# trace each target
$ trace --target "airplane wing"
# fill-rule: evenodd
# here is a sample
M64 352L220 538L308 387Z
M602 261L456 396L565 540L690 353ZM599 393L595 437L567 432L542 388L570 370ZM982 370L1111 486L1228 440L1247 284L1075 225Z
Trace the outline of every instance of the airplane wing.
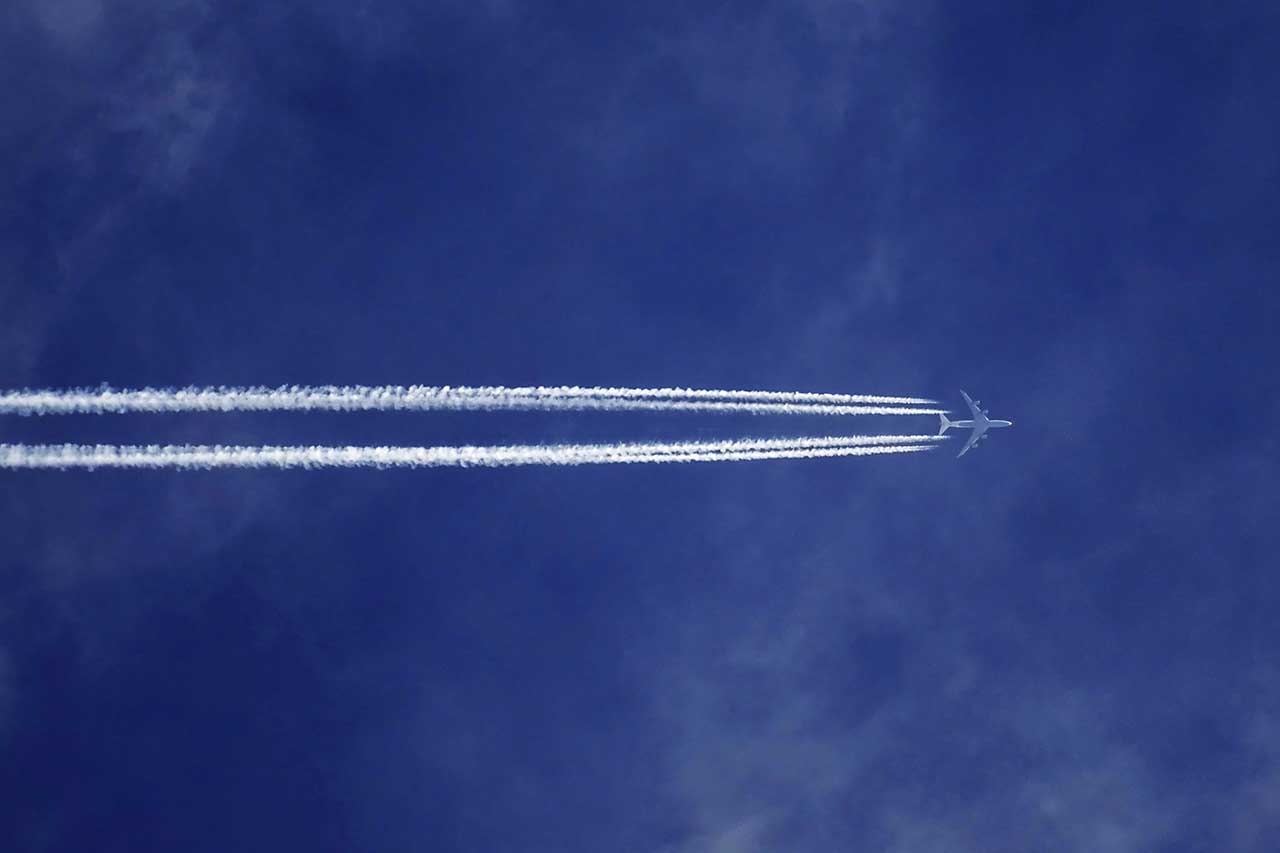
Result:
M962 390L960 392L967 404L971 412L971 416L976 420L980 420L983 416L979 408L979 404L972 399L967 393Z
M975 425L971 435L957 455L958 458L964 455L974 446L978 443L986 431L986 427Z

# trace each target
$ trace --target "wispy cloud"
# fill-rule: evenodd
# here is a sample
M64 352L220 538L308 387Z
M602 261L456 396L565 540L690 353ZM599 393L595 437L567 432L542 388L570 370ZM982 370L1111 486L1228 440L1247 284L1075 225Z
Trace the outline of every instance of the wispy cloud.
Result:
M659 761L687 829L681 853L718 850L947 849L1023 849L1104 850L1151 849L1184 831L1159 772L1126 732L1124 698L1100 686L1084 686L1003 663L990 652L990 604L943 584L930 585L912 557L898 553L873 530L860 525L853 536L838 533L867 507L854 496L831 521L805 531L831 544L819 552L783 555L760 534L747 546L729 515L705 533L717 546L719 576L730 580L691 611L669 613L663 627L674 639L642 654L654 706L669 748ZM1025 625L999 628L1000 644L1042 641ZM873 490L881 514L895 515L885 489ZM902 524L943 527L946 519L906 521Z
M1247 685L1250 709L1245 714L1244 740L1251 755L1249 772L1239 792L1224 792L1223 801L1229 816L1228 829L1233 840L1232 849L1261 852L1273 848L1275 838L1280 837L1280 670L1273 666L1260 666L1253 671Z
M45 31L61 42L70 46L74 46L97 31L103 17L103 0L41 0L30 4L36 18Z
M0 169L11 204L0 203L1 232L14 234L14 244L0 237L0 354L9 370L28 371L39 357L45 330L73 300L141 200L154 195L169 196L186 186L192 173L210 160L210 140L234 127L244 79L242 56L236 33L216 5L197 0L162 3L130 2L106 4L96 0L20 0L0 18L0 49L6 52L3 84L16 94L6 104L6 123L0 134L5 160ZM4 293L19 282L42 296L29 305Z
M899 693L878 696L866 712L829 716L842 702L856 708L866 702L805 677L820 659L831 663L814 635L770 662L736 662L732 655L695 663L679 681L664 680L661 696L674 732L672 752L666 755L672 783L691 819L691 831L680 851L762 851L783 848L800 851L865 848L907 852L925 849L990 849L997 838L1001 849L1032 849L1038 844L1064 850L1121 851L1148 848L1178 836L1178 823L1159 793L1152 771L1111 727L1106 698L1054 683L1032 692L992 674L974 676L972 659L937 648L947 640L925 641L923 650L942 682L930 688L925 671L907 674ZM926 755L914 744L918 737L925 744L951 743L943 755ZM855 670L869 663L849 654L841 662ZM830 673L835 683L848 683L849 674ZM964 710L975 701L983 708L974 714ZM1018 755L1016 772L1003 765ZM1001 697L1000 704L988 704L983 697Z
M649 50L635 52L627 65L619 69L600 112L583 126L582 145L616 171L638 165L638 161L686 143L689 122L669 115L672 104L684 104L691 118L717 124L736 138L735 149L758 169L754 177L798 177L807 174L817 150L834 139L857 109L862 96L859 84L866 50L892 30L894 20L909 15L899 8L876 2L833 3L826 0L792 0L750 13L736 9L690 15L653 28L648 37ZM644 100L646 91L661 86L666 93L668 105L662 113L639 114L630 105Z
M85 111L59 132L61 153L88 174L121 165L101 162L105 150L114 143L128 142L127 167L151 189L178 188L203 154L206 139L233 109L235 91L240 81L239 58L230 29L222 25L216 6L199 0L190 0L157 6L138 3L117 4L108 15L100 0L27 0L28 12L63 56L62 69L77 78L64 90L80 102Z

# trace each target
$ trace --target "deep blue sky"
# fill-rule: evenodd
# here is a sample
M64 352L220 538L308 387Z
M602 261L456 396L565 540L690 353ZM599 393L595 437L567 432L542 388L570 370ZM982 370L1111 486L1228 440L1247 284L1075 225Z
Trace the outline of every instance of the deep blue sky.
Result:
M1276 4L962 4L816 0L679 5L492 0L415 3L18 0L0 11L0 388L309 383L684 385L931 395L957 406L962 386L1017 424L970 455L711 465L440 471L3 473L0 490L0 848L8 850L820 851L824 850L1280 850L1280 698L1275 331L1280 320L1280 68ZM437 444L930 430L929 419L831 421L526 413L13 418L0 423L0 441Z

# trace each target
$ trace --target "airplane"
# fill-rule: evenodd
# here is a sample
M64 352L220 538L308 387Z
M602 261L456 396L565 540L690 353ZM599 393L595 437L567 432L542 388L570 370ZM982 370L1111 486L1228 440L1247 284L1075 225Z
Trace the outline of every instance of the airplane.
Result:
M989 419L987 410L980 409L980 401L973 401L965 391L961 390L961 394L964 398L972 414L972 419L952 421L948 419L945 413L940 413L940 427L938 435L943 435L950 427L971 428L973 432L958 454L957 458L963 455L982 440L989 437L986 432L990 428L1008 427L1012 425L1012 421Z

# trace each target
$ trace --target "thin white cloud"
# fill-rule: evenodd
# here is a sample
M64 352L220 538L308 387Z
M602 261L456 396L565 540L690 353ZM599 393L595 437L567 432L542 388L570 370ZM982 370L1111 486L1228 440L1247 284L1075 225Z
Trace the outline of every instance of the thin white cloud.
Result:
M1248 770L1239 791L1221 791L1221 806L1228 816L1227 828L1232 840L1229 849L1260 853L1274 849L1276 838L1280 837L1280 668L1273 665L1262 665L1254 669L1244 683L1242 699L1247 706L1243 711L1243 742L1249 756ZM1236 697L1226 697L1229 703Z
M96 32L103 18L104 9L102 0L32 0L31 7L40 26L51 36L64 44L74 47Z
M14 110L0 135L9 138L21 155L7 164L19 193L14 203L62 212L32 224L38 239L0 247L0 354L19 376L34 365L44 342L44 330L69 305L139 201L149 195L180 192L193 172L210 161L210 141L233 128L244 78L237 33L220 16L219 7L201 0L157 4L138 0L107 4L94 0L22 0L0 23L0 35L23 46L40 77L25 96L40 107ZM5 290L19 286L40 294L37 307L14 305ZM32 175L63 174L67 179L36 191L29 185ZM15 71L6 81L23 81L25 72ZM4 216L30 217L23 211L3 211Z
M207 139L230 114L239 80L239 59L230 30L217 22L218 8L202 0L155 5L133 1L105 7L101 0L26 0L27 11L65 59L62 65L71 79L61 92L79 103L74 119L58 136L63 155L85 172L97 170L102 147L117 141L127 142L130 153L128 164L150 189L172 190L180 187L203 155Z
M930 722L937 709L955 706L957 721L972 720L961 709L982 694L950 698L915 680L871 715L833 726L814 711L837 700L819 684L787 679L782 670L748 673L729 679L723 662L711 668L702 663L684 684L662 686L678 733L669 761L672 785L693 818L695 830L679 849L692 853L725 849L820 851L834 848L898 851L991 849L993 838L1005 849L1057 849L1113 853L1156 846L1178 836L1178 824L1144 764L1119 736L1108 732L1108 714L1086 710L1097 698L1058 684L1021 697L1014 682L997 686L996 693L1014 699L1008 707L990 707L973 722L957 722L950 731L947 752L972 751L972 772L962 786L955 779L937 780L913 766L929 764L913 743L915 731ZM1026 756L1025 766L1014 776L984 767L992 754ZM841 813L861 815L867 823L851 828ZM802 654L788 664L802 672L808 663ZM950 670L960 666L958 658L943 656ZM933 743L936 731L923 736Z
M808 173L817 150L833 140L859 108L867 47L892 33L895 19L912 16L887 4L872 2L828 2L824 0L792 0L750 15L736 9L690 16L677 24L649 33L647 48L631 53L614 71L608 94L598 105L598 112L584 121L575 143L610 170L621 175L650 157L687 146L690 121L716 123L733 142L725 146L726 153L745 157L757 171L755 178L802 177ZM649 90L662 90L663 110L636 109Z
M1029 682L1023 670L998 668L974 648L990 615L978 609L957 621L941 605L953 592L927 588L909 558L885 551L871 528L843 538L817 524L841 548L810 555L769 552L740 535L741 522L727 515L708 524L707 539L720 545L716 570L725 580L716 597L669 616L664 628L677 638L667 646L640 653L667 750L658 760L688 828L680 853L705 853L716 849L822 851L833 849L938 850L1000 849L1146 850L1179 836L1179 821L1158 778L1118 725L1121 709L1108 693L1043 677ZM866 509L856 496L830 525L845 528ZM859 484L881 504L886 496L869 476ZM925 754L922 744L943 745L941 755ZM898 583L893 576L901 570L918 576Z

